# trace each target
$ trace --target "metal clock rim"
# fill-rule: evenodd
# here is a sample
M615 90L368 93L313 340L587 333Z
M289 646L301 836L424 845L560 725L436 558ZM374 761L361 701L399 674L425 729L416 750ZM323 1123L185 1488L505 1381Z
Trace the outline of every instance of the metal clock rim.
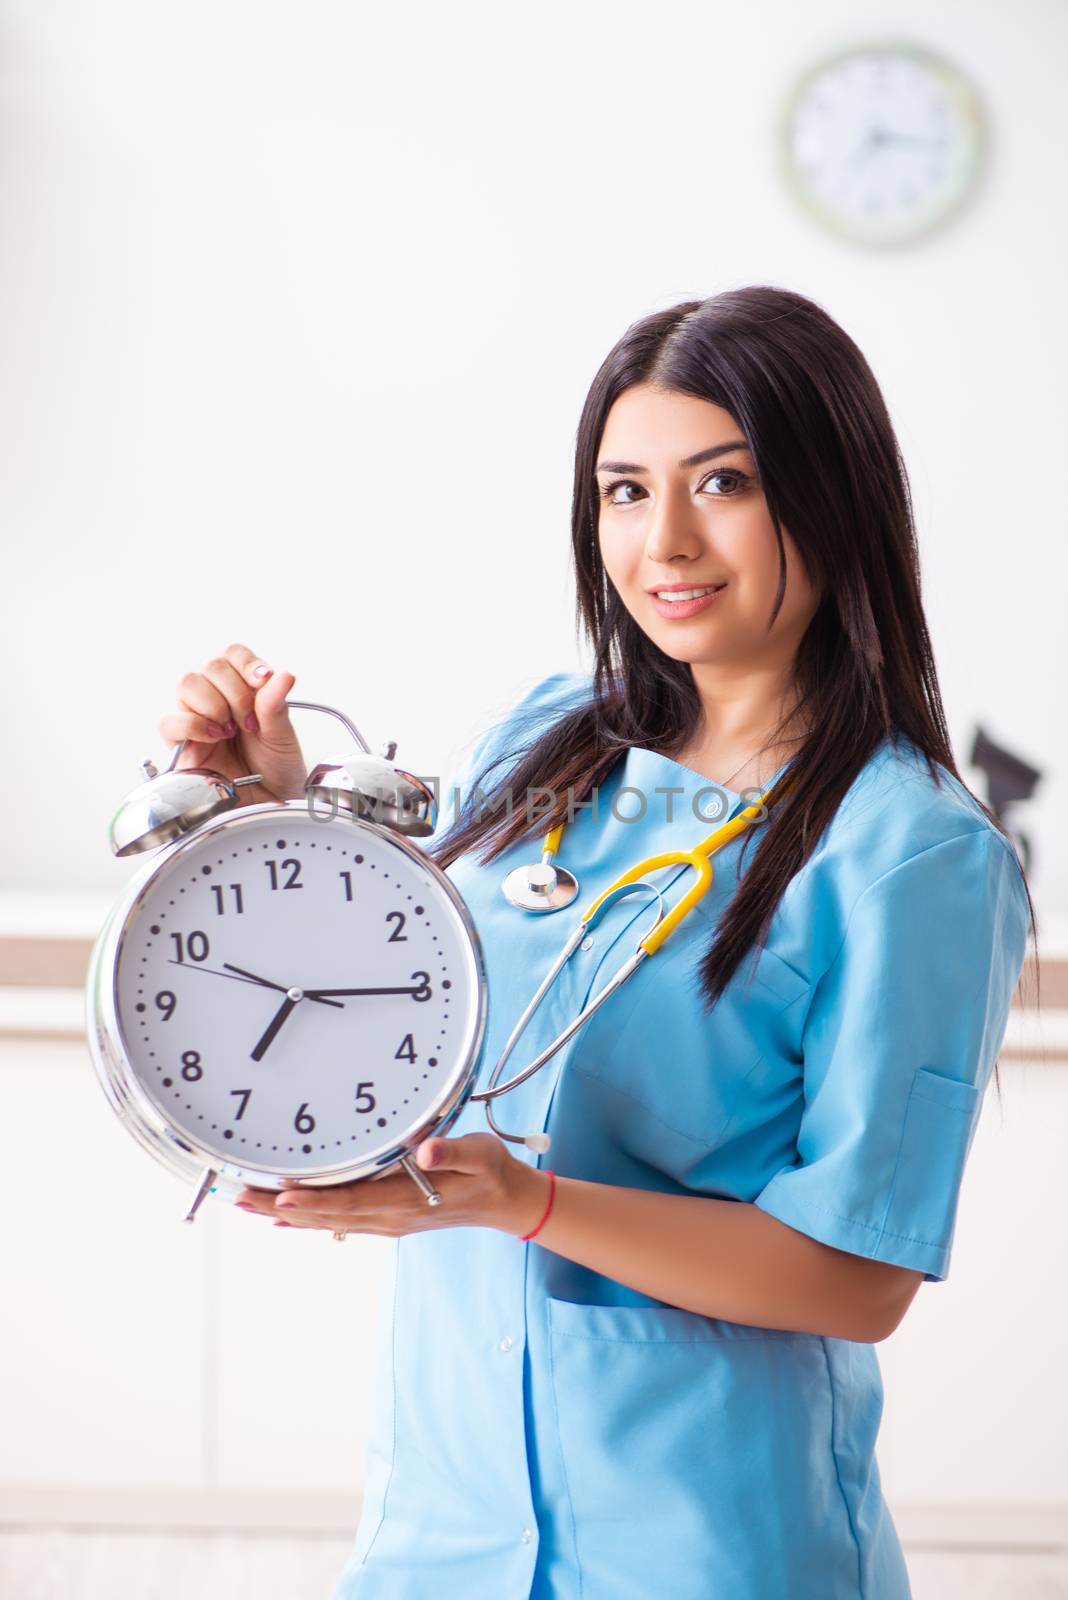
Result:
M459 891L435 861L405 836L363 817L345 817L342 825L365 830L405 855L440 888L459 921L474 994L474 1011L451 1088L445 1088L423 1117L418 1137L401 1139L372 1156L318 1168L293 1170L234 1161L175 1127L145 1091L130 1063L131 1054L119 1014L117 987L123 943L136 910L151 881L178 856L192 852L214 833L228 834L257 820L310 812L304 798L246 806L225 813L149 855L124 888L93 944L86 981L86 1027L91 1059L109 1101L140 1145L178 1176L190 1182L207 1168L216 1169L215 1189L237 1193L246 1183L232 1174L249 1172L249 1181L267 1186L323 1187L370 1176L395 1165L425 1138L446 1130L460 1114L475 1086L475 1070L487 1024L488 990L484 955L477 930ZM316 826L334 826L343 819L317 819Z

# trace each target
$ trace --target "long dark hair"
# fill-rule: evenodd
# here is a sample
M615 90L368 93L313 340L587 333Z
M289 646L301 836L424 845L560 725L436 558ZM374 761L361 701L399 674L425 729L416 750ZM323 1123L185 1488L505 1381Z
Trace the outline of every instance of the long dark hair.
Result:
M526 746L480 808L467 806L430 854L443 867L481 843L485 865L531 828L523 807L500 814L501 797L544 786L560 797L552 811L537 822L538 835L566 817L569 790L574 803L590 795L629 746L682 749L696 727L701 706L689 664L668 657L634 621L606 576L598 545L597 455L609 409L624 390L641 383L710 401L734 418L754 459L778 542L781 574L772 622L784 596L786 576L781 524L787 527L822 598L794 659L796 710L808 730L790 766L792 781L760 827L746 831L760 842L700 964L700 985L711 1007L751 948L761 943L785 887L809 858L849 787L881 741L906 736L924 755L936 785L938 763L958 780L921 595L920 570L909 483L893 427L874 375L858 346L820 306L801 294L773 286L748 286L646 315L626 330L593 379L577 431L572 516L578 626L594 647L593 695ZM996 827L999 821L977 795L972 795ZM474 779L477 791L498 757ZM1024 877L1034 939L1034 909Z

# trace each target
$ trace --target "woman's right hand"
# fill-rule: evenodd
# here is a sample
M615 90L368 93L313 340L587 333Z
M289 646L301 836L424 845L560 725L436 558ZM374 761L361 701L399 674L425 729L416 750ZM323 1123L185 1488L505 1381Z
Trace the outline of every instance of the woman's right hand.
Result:
M305 762L285 702L295 682L294 674L269 667L249 647L236 642L197 671L184 674L177 684L178 709L164 714L159 723L160 734L170 746L188 740L176 767L206 767L231 779L259 772L264 782L238 790L243 805L303 797L306 774Z

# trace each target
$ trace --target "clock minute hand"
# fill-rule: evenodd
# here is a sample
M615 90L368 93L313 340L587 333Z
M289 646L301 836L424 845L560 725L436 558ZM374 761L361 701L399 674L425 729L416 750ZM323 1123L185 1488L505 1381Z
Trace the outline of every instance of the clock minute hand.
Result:
M876 130L876 141L881 144L914 145L922 147L928 147L944 143L943 139L933 139L911 134L896 132L892 129L880 129Z
M234 968L232 972L208 967L200 963L184 962L169 958L167 964L181 965L185 971L194 971L222 977L231 981L237 981L271 989L284 993L288 992L285 987L262 978L245 973L244 969ZM343 1001L322 998L318 1003L343 1009ZM231 965L224 962L224 966Z
M239 977L238 978L285 994L289 993L290 986L281 985L225 961L222 966ZM303 991L307 998L321 1000L321 1003L341 1007L341 1002L320 997L319 991ZM215 969L200 969L210 971L215 971ZM226 975L224 972L215 975Z
M305 991L306 997L312 999L322 999L328 996L349 996L403 994L411 995L422 991L427 986L421 985L377 987L316 989Z

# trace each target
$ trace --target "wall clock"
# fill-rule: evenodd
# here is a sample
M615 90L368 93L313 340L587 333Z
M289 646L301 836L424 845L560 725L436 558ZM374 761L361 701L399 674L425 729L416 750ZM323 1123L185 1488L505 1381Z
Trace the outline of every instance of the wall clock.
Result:
M986 137L984 113L975 90L954 66L925 48L899 40L855 44L821 60L803 74L784 105L779 130L780 163L789 188L809 214L838 236L870 246L893 246L926 234L959 209L973 191L984 160Z

